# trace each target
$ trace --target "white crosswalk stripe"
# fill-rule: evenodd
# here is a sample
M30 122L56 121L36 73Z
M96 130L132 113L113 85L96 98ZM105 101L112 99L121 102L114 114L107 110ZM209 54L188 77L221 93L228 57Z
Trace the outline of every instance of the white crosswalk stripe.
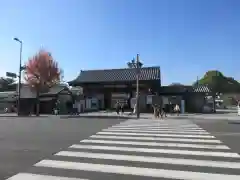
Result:
M186 131L184 132L176 130L175 131L173 130L127 130L117 129L113 128L115 129L107 129L102 131L118 132L134 132L149 133L170 133L185 134L210 134L207 132L202 132L196 131L198 132L190 131Z
M206 132L205 130L201 129L197 128L199 129L193 128L195 129L191 128L192 129L188 128L187 129L181 128L176 128L178 127L174 128L168 128L154 127L148 128L150 127L139 127L141 128L137 127L129 128L130 127L124 128L118 128L114 127L110 129L128 130L156 130L160 131L158 130L167 131L172 131L181 130L185 130L187 132L193 132L191 131L196 132Z
M168 134L167 132L167 134L155 132L156 133L144 133L122 132L113 132L115 131L108 132L102 131L104 132L100 132L96 134L112 135L124 135L141 136L149 136L166 137L180 137L195 138L193 137L198 138L208 138L206 139L211 138L209 139L214 138L216 137L209 135L202 135L196 134L198 135L193 134L195 135L183 134Z
M86 180L88 179L73 178L63 177L55 176L47 175L43 175L28 173L20 173L8 179L9 180Z
M190 144L185 144L169 143L165 143L147 142L129 141L117 141L99 140L84 140L80 142L91 143L109 144L115 144L122 145L120 144L131 145L137 145L154 146L160 146L165 147L163 146L172 147L178 147L195 148L212 149L228 149L230 148L224 145L208 145Z
M97 135L92 135L91 138L109 139L115 140L114 139L131 140L140 140L157 141L161 141L178 142L187 142L204 143L211 143L220 144L223 143L219 140L213 139L194 139L186 138L188 139L180 138L182 139L174 138L170 138L148 137L140 137L124 136L113 136Z
M156 179L207 180L214 178L218 180L240 180L240 155L234 152L227 146L208 132L190 121L186 120L161 120L141 119L139 120L129 120L101 131L75 144L71 145L68 149L58 152L51 158L43 160L37 163L27 172L17 174L6 180L95 180L118 179L117 176L121 179L133 180L140 179L142 180L154 178Z

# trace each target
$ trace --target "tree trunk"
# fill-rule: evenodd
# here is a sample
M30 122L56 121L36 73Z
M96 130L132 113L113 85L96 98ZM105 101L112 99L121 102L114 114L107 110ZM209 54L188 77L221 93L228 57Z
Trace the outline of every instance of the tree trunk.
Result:
M36 116L39 116L40 114L40 105L39 96L39 92L37 89L36 96Z

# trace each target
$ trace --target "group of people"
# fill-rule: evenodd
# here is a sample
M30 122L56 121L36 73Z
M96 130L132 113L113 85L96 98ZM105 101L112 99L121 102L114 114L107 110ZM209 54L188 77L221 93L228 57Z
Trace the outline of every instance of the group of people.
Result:
M155 104L154 106L153 104L153 109L154 117L156 118L160 118L167 117L167 111L168 111L166 106L162 106ZM119 115L121 112L123 115L124 111L124 104L119 102L118 100L116 103L116 105L115 110L116 108L116 113ZM180 112L180 108L178 104L174 105L176 106L171 106L171 108L169 110L170 113L175 112L173 113L177 113L178 116ZM135 114L136 112L136 104L133 109L133 112L130 114Z
M162 107L159 105L153 105L153 109L154 117L156 118L160 118L167 117L167 111L166 106ZM180 108L178 104L176 104L173 109L173 111L175 114L176 112L178 116L180 112ZM172 112L171 108L170 111L171 112Z

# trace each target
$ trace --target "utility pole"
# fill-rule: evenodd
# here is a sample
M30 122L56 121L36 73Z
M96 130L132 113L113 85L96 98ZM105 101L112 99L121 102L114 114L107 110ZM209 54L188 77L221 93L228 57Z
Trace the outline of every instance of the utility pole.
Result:
M20 104L21 96L20 98L21 92L21 79L22 65L22 41L17 38L14 38L14 40L20 43L20 52L19 67L19 73L18 78L19 76L18 87L18 107L17 105L18 109L18 117L20 114Z
M141 118L140 117L140 113L139 102L139 76L140 72L139 61L139 54L137 54L136 63L136 109L137 119Z
M197 87L199 87L199 79L197 75Z

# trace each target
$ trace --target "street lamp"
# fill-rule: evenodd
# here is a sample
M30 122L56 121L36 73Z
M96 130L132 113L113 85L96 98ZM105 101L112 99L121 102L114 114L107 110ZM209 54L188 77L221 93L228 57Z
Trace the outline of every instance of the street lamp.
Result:
M138 119L140 118L140 114L139 103L139 79L140 69L142 65L142 64L139 60L139 54L137 54L136 62L134 58L130 63L129 61L128 66L131 68L135 68L136 70L136 114Z
M22 41L17 38L12 39L20 43L20 52L19 67L19 73L18 78L19 76L18 89L18 115L20 115L20 101L21 87L21 72L23 68L22 65Z
M139 59L139 54L137 54L136 63L136 110L138 120L140 117L139 100L139 80L140 68L139 64L140 66Z

